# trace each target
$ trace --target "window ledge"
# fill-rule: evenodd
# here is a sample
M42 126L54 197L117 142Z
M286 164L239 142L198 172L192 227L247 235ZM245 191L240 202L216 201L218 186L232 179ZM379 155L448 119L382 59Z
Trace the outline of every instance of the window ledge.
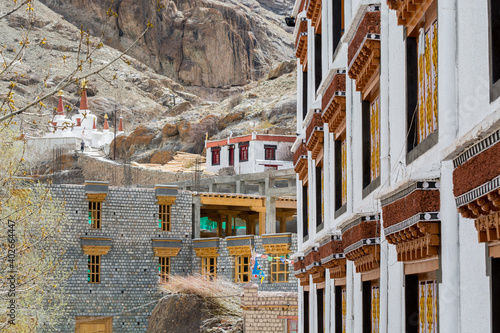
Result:
M380 186L380 176L379 176L374 180L362 190L362 199L363 199Z
M334 217L337 218L344 214L347 210L347 204L344 204L344 205L337 209L334 214Z
M439 135L439 128L432 133L409 152L407 153L406 158L406 164L408 165L410 164L433 147L438 143Z

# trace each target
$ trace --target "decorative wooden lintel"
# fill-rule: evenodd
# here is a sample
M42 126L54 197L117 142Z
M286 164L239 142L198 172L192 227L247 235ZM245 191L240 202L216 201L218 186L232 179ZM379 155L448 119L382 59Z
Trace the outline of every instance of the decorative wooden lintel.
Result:
M194 249L197 257L210 257L219 256L218 251L218 247L212 247L208 248L196 248Z
M495 212L500 210L500 189L495 189L486 195L471 202L458 208L458 212L465 218L475 219L482 216L488 216L491 212Z
M152 249L154 250L155 256L160 257L173 257L177 256L180 250L180 248L166 247L156 247Z
M377 73L380 65L380 40L367 39L360 49L349 70L349 76L356 81L356 90L359 91L364 92L365 89L375 73Z
M424 259L438 255L440 242L439 229L439 221L434 221L432 222L419 222L414 225L397 232L387 235L386 238L390 244L396 245L396 249L398 256L398 261L408 262L411 261Z
M475 221L475 226L478 233L478 238L479 242L491 242L495 241L500 240L500 211L496 211L488 215L478 217Z
M330 268L330 278L334 279L338 279L345 278L346 276L346 259L339 259L344 261L343 262L343 263L332 268Z
M252 249L251 245L244 245L242 246L227 246L227 248L229 251L229 255L233 256L250 255L251 255L251 251Z
M433 1L434 0L388 0L387 3L390 9L395 10L397 17L398 21L398 25L406 26L410 31L420 20Z
M175 196L157 196L157 204L162 205L171 205L175 203L177 197Z
M82 245L83 252L88 255L106 255L109 251L111 247L112 246L102 246L86 245Z
M316 159L323 148L324 135L322 130L314 130L307 144L307 148L312 152L311 155L312 159Z
M336 133L341 124L345 121L346 111L346 96L334 96L331 101L325 109L322 115L322 118L325 123L328 123L328 128L331 133Z
M290 253L290 243L280 243L276 244L263 244L264 249L266 253L273 254L285 254Z
M86 193L88 202L89 201L98 202L103 202L105 199L107 195L107 193Z
M380 245L364 245L350 252L345 254L347 259L353 261L356 267L356 273L363 273L379 267L380 257Z
M325 268L321 266L317 266L319 267L315 267L314 271L312 272L311 273L313 279L313 283L323 283L325 280Z

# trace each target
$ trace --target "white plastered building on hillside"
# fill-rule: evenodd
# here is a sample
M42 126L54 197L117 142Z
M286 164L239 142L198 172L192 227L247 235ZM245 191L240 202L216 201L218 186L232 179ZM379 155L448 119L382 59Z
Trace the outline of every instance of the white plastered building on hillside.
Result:
M297 67L297 139L292 148L297 181L298 251L295 255L295 275L300 279L299 296L299 332L500 332L500 95L500 3L495 1L439 0L391 0L379 2L360 0L297 0L294 8Z

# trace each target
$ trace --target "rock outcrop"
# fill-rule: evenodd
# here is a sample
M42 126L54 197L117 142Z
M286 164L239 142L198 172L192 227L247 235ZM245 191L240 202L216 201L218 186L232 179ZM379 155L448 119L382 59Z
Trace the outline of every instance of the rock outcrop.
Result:
M292 2L281 0L233 0L229 1L217 0L117 0L113 2L98 0L41 0L76 26L82 26L95 35L99 35L106 20L109 28L106 33L108 45L122 51L143 32L149 21L154 25L131 55L160 73L173 78L184 85L219 88L229 86L240 86L266 75L269 68L276 63L290 58L292 54L292 37L290 31L285 28L282 15L290 11ZM117 17L108 18L108 7L117 13Z

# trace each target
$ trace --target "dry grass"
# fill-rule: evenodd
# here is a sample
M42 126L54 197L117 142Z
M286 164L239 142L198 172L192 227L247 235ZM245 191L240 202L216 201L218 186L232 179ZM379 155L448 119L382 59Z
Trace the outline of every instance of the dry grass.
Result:
M210 281L200 275L178 276L174 276L169 277L169 282L162 285L161 290L169 294L181 294L196 295L206 302L210 310L211 314L215 317L220 317L222 321L237 321L242 318L243 312L240 306L241 302L241 296L243 289L238 285L223 278L219 278L215 280Z

